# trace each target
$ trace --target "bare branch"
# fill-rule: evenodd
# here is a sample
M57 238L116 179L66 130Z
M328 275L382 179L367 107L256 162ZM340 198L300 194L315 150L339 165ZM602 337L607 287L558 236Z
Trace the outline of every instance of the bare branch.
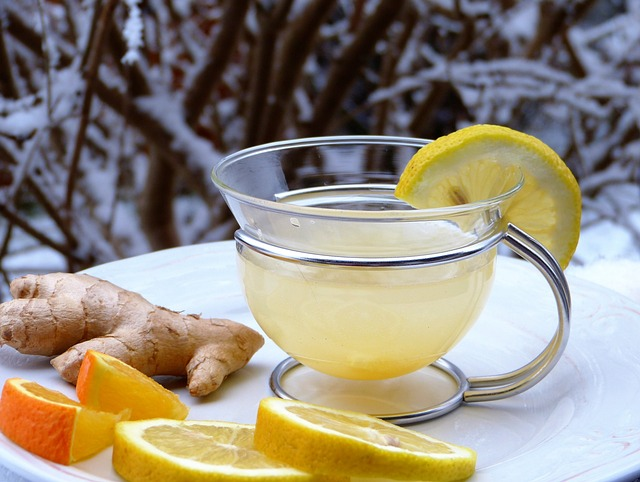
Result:
M18 39L33 52L41 58L43 54L42 49L42 36L32 28L26 24L20 16L8 8L5 13L7 18L6 25L6 31L13 37Z
M46 93L47 112L50 120L52 116L52 98L51 71L52 67L51 62L51 52L49 51L50 45L48 39L48 26L45 19L43 0L38 0L38 12L41 24L43 47L43 57L45 65Z
M109 86L98 80L95 86L96 95L107 105L122 115L126 117L130 124L136 128L153 147L158 149L173 166L190 188L204 199L211 200L212 192L201 171L189 167L188 160L192 154L185 145L174 145L175 134L155 117L141 109L131 102L117 89Z
M267 103L267 110L262 123L257 141L266 142L276 139L279 135L283 124L285 114L290 104L295 86L299 83L302 70L305 62L314 47L319 29L335 5L336 0L315 0L306 6L298 18L292 21L289 25L281 46L277 61L272 90Z
M126 42L123 38L121 30L116 24L113 15L110 20L109 34L106 40L115 65L122 77L127 80L130 94L135 97L149 95L151 91L148 81L138 63L130 63L126 64L121 61L127 50Z
M444 126L440 125L438 129L434 128L437 113L442 111L442 107L449 102L455 102L455 109L466 113L464 108L457 95L449 82L438 82L431 82L431 88L428 94L416 109L412 119L408 127L410 132L414 135L420 137L430 137L434 138L445 133L443 130L449 131L455 129L455 126ZM467 49L473 41L474 37L474 23L469 19L461 17L462 31L455 42L445 56L447 60L455 59L459 54Z
M418 14L410 1L406 5L402 15L402 33L390 41L382 63L379 86L381 88L391 86L396 77L396 67L410 39L418 19ZM374 122L373 133L378 134L384 134L390 105L390 100L384 100L377 105L374 111Z
M90 51L87 62L87 69L85 75L86 85L82 103L80 123L78 128L69 167L66 193L65 210L69 215L73 208L73 198L78 172L78 168L80 161L80 155L84 142L86 129L89 122L92 101L95 88L96 79L101 56L105 41L105 37L108 31L109 22L118 0L107 0L106 4L102 6L100 15L96 26L96 30L92 39L92 43L87 47Z
M186 93L184 101L185 121L190 125L194 125L202 112L210 94L216 87L234 51L249 4L249 0L227 0L227 5L221 21L220 30L208 53L207 60L196 75L190 88Z
M246 112L245 145L249 146L259 142L259 127L261 123L269 89L271 83L275 52L276 41L290 10L293 0L281 0L267 12L259 10L260 32L256 45L249 77L249 100L246 105Z
M76 248L78 244L76 238L65 220L62 216L59 209L55 205L54 206L49 198L32 178L28 178L25 183L25 187L32 193L39 204L53 221L64 236L66 240L66 245L71 248Z
M74 262L78 263L82 263L81 259L76 257L72 249L55 241L34 227L21 216L1 203L0 205L0 214L6 218L9 222L23 230L29 235L40 242L42 245L47 246L57 251Z
M367 18L351 43L345 47L342 53L333 63L328 75L327 83L319 95L315 103L313 117L306 129L306 135L323 135L332 117L341 106L344 98L360 72L369 55L373 51L378 40L384 36L389 25L394 21L404 4L404 0L381 0L375 12Z
M164 157L161 152L154 152L150 157L149 170L144 190L141 194L139 208L141 225L153 250L158 250L178 246L180 241L174 222L173 205L173 193L175 189L175 179L173 166Z
M15 83L9 53L8 53L5 41L5 32L3 22L0 22L0 93L7 98L18 98L19 94Z

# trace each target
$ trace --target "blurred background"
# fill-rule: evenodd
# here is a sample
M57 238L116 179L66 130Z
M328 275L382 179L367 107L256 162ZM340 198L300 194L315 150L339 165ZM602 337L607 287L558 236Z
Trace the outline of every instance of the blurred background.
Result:
M434 138L470 124L489 123L505 125L539 137L563 157L580 182L584 201L582 238L573 265L586 265L604 258L640 259L640 0L15 0L0 0L0 302L8 297L7 282L24 272L73 271L113 260L175 246L229 239L236 225L208 177L213 164L224 155L255 144L287 138L336 134L382 134Z

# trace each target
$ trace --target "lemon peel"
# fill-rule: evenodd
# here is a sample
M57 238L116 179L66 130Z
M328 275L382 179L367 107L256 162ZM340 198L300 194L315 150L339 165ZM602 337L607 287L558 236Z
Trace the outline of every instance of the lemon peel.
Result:
M333 409L298 401L273 398L263 399L259 405L254 442L256 447L270 457L305 471L355 477L388 478L399 480L455 481L469 477L475 470L476 454L472 449L437 440L419 432L404 428L362 413Z
M542 243L555 257L563 269L567 267L576 249L580 233L581 213L581 194L579 185L570 169L553 149L536 137L502 126L480 124L461 129L427 144L412 157L401 175L395 191L396 196L418 209L422 209L456 205L483 201L502 194L514 184L520 170L524 176L523 187L505 204L504 221L514 224Z
M196 421L165 419L151 419L118 423L115 430L112 462L116 472L128 481L163 482L169 480L177 482L197 481L202 482L222 481L247 482L347 482L348 478L335 478L310 474L297 470L277 461L271 460L253 448L254 425L217 421Z

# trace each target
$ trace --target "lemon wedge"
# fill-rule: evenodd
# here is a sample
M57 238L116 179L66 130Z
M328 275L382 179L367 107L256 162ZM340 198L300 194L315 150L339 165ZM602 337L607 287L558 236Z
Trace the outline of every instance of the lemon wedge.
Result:
M271 397L263 399L259 406L254 441L256 448L270 457L309 472L372 478L388 478L399 480L453 481L469 477L475 472L476 453L471 449L437 440L419 432L404 428L362 413L333 409L298 401L285 400Z
M214 421L190 421L166 419L152 419L116 424L112 461L115 469L123 478L130 482L143 481L147 482L182 481L243 481L266 482L349 481L346 477L339 479L305 473L268 458L253 448L254 425Z
M458 205L486 200L502 194L514 185L518 169L524 176L524 184L506 206L505 221L514 224L542 243L555 257L563 269L567 267L576 249L580 233L581 211L581 194L579 186L571 171L562 159L545 143L533 136L505 127L493 125L473 125L439 138L420 149L411 159L401 175L395 193L398 198L419 209Z

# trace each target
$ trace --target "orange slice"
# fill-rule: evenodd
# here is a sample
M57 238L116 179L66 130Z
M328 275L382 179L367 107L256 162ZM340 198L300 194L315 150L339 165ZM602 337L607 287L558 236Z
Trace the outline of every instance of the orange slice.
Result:
M32 453L54 462L67 465L94 455L112 444L115 424L129 414L117 414L98 411L86 408L60 392L46 388L35 382L17 378L10 378L5 383L0 401L0 430L8 438L18 445Z
M77 395L81 403L86 406L98 410L118 413L126 409L131 409L130 419L135 420L155 418L184 419L188 416L189 409L176 394L165 388L155 380L116 358L90 349L86 354L81 365L76 386Z

